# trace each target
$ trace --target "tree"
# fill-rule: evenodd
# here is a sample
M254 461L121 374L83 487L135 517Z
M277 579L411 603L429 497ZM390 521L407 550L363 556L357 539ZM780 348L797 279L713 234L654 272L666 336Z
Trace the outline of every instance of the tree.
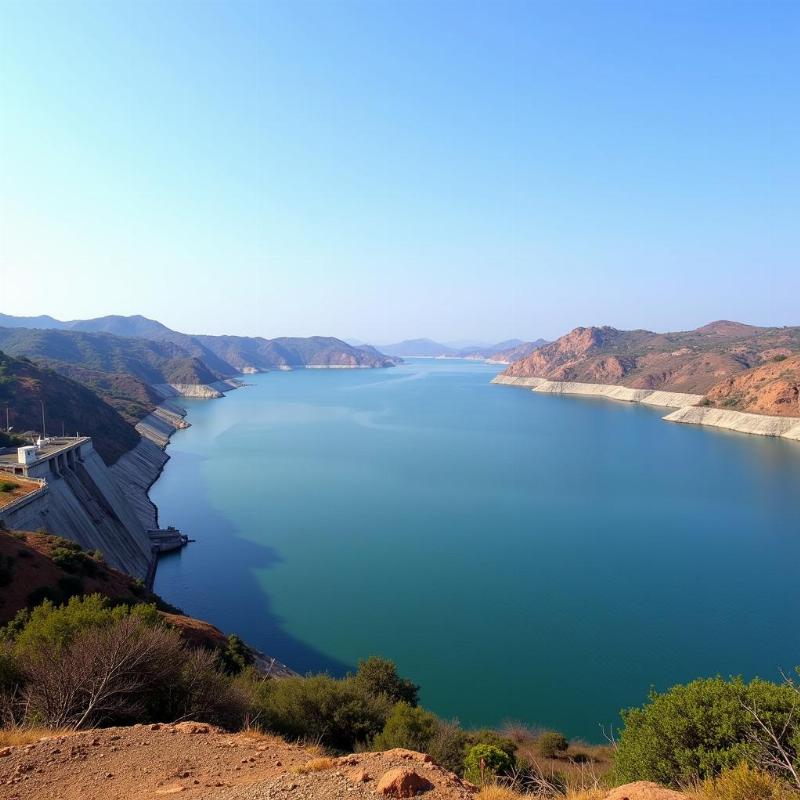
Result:
M423 709L402 702L396 704L388 718L382 732L373 741L373 749L378 750L386 750L394 748L404 748L424 752L428 751L433 740L437 733L438 721L435 715Z
M399 676L395 665L392 661L379 657L373 656L367 659L359 661L358 668L355 678L356 682L367 692L376 696L384 696L392 703L402 702L412 706L417 706L419 687L409 680Z

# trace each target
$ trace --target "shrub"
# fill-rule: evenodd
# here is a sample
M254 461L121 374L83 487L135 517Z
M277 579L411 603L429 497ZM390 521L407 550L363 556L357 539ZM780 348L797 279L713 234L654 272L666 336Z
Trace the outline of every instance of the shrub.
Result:
M355 676L355 681L364 691L375 696L385 696L392 704L401 702L413 706L417 706L419 687L409 680L398 676L395 664L389 660L374 656L364 660L359 661L358 670Z
M514 758L504 751L495 746L487 744L477 744L469 749L465 758L465 777L470 781L479 785L493 781L497 776L509 774L513 769L515 764Z
M797 760L800 749L800 723L797 718L797 695L789 685L779 685L758 679L746 684L739 678L728 681L718 678L700 679L684 685L679 685L662 694L652 692L648 703L640 708L628 709L622 713L624 724L615 756L615 779L621 783L643 780L675 785L716 776L724 769L736 767L741 761L755 767L762 753L758 741L761 732L747 706L757 708L761 719L778 734L782 745L793 759Z
M254 657L252 652L239 636L235 634L230 634L227 639L226 644L219 652L220 665L225 672L230 675L235 675L254 663Z
M462 776L464 768L464 759L468 742L468 735L457 722L439 721L434 735L429 746L428 752L436 763L445 768Z
M433 714L420 708L411 706L402 702L396 704L388 718L382 731L373 741L373 750L386 750L399 747L423 752L427 752L437 732L438 720Z
M500 734L493 730L483 729L481 730L471 731L467 732L467 749L479 744L484 744L491 745L503 751L513 760L514 760L517 747L514 741L507 737Z
M556 732L549 731L541 734L538 738L536 744L538 752L542 757L551 759L556 758L566 752L569 746L568 740L563 734Z
M13 491L17 488L17 484L13 482L7 481L0 481L0 492L9 493Z
M716 778L705 780L700 795L705 800L790 800L790 794L787 786L771 774L751 768L747 763L743 762L737 766L724 771Z
M94 594L82 598L72 597L64 606L56 606L54 602L46 600L30 611L21 612L6 628L5 634L14 640L17 648L21 652L52 644L57 650L67 645L80 633L91 628L106 627L127 616L133 616L153 626L161 623L155 606L143 604L131 607L124 605L112 606L106 598ZM42 592L53 592L47 587L43 587Z
M369 741L382 731L392 707L385 697L377 697L367 692L353 677L337 680L326 675L316 675L304 678L294 677L258 682L254 688L254 705L262 726L273 732L296 739L310 739L340 750L353 750L357 744Z
M49 601L31 611L21 612L2 632L0 644L0 709L6 718L20 722L73 727L163 721L191 718L238 729L251 710L248 694L219 669L217 654L185 645L178 632L164 625L153 606L113 606L106 600L96 595L73 599L58 609ZM75 576L64 576L71 581L80 580Z

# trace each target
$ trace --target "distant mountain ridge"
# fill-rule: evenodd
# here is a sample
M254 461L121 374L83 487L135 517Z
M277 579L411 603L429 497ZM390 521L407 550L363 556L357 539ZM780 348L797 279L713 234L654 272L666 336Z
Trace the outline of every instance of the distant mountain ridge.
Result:
M487 359L511 363L512 359L508 356L514 354L518 359L529 354L547 341L543 339L539 339L534 342L527 342L517 339L508 340L492 345L481 347L474 346L461 348L455 348L427 338L419 338L386 345L378 345L378 350L389 355L401 357L441 357Z
M48 329L64 332L95 334L108 334L129 339L147 340L175 345L174 357L198 359L209 374L200 383L232 376L240 372L311 366L390 367L398 363L395 359L378 352L373 348L354 347L335 337L284 337L273 339L258 337L195 335L177 332L154 320L138 315L128 317L113 315L85 320L60 321L48 316L32 317L15 317L0 313L0 328ZM40 357L59 358L51 353L39 352ZM190 379L163 382L190 383Z

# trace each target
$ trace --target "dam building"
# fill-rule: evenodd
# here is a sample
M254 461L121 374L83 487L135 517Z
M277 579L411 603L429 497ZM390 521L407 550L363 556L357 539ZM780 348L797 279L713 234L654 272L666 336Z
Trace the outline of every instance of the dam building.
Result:
M28 446L0 451L0 476L5 472L30 481L30 492L0 507L0 518L7 528L23 530L45 530L49 533L71 539L88 550L99 550L110 566L151 583L158 553L186 544L187 538L174 528L159 529L147 526L129 498L128 487L103 461L94 449L91 437L55 437L39 441L36 446Z

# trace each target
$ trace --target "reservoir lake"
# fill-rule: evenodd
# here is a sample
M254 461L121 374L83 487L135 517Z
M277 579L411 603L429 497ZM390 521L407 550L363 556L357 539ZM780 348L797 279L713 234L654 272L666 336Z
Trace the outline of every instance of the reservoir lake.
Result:
M740 674L777 680L800 661L800 444L664 422L666 410L599 399L553 396L489 383L501 367L472 361L411 359L397 368L381 370L302 370L246 376L249 385L218 400L185 400L191 429L176 432L168 449L171 459L151 492L162 524L176 525L197 542L159 561L155 589L164 599L241 637L299 672L353 670L359 658L377 654L396 661L400 673L420 684L422 705L471 727L516 720L601 742L601 726L618 728L620 708L643 703L651 686L661 690L699 676Z

